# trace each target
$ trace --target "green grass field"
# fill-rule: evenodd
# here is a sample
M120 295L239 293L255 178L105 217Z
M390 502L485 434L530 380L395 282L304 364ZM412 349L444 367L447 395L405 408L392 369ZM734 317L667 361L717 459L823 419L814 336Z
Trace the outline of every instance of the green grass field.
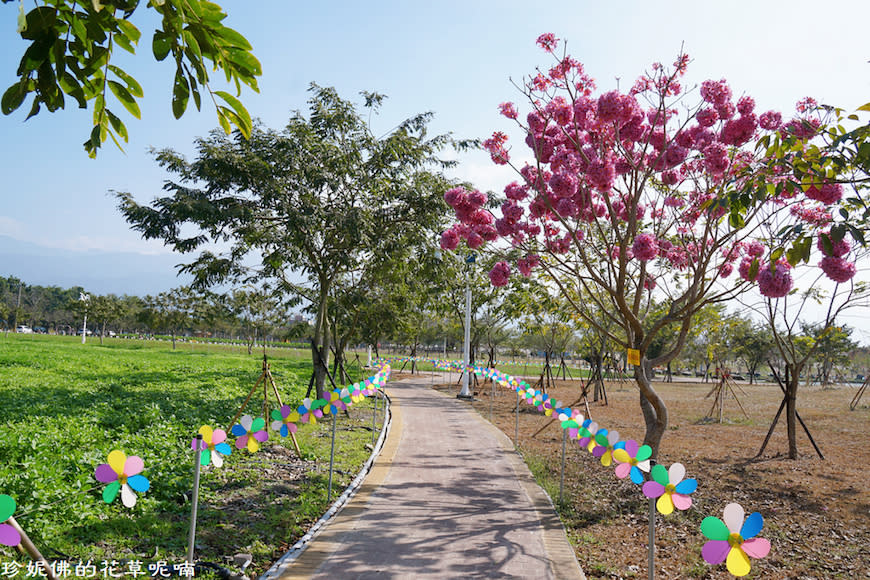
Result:
M48 558L65 557L76 559L161 559L178 562L184 559L188 532L193 469L190 442L203 423L229 431L229 423L261 373L262 353L209 345L181 345L173 352L170 343L112 339L101 346L95 338L83 346L77 338L11 334L0 338L0 491L17 501L16 519ZM269 466L262 456L234 449L221 470L206 467L202 475L200 521L202 557L215 559L241 551L253 552L260 572L281 545L285 547L326 510L326 472L321 468L291 492L265 488ZM101 500L102 485L94 477L94 471L114 448L142 458L151 487L130 510L117 499L110 505ZM334 499L354 475L369 453L363 446L371 440L372 410L367 400L351 407L350 416L338 416L339 431ZM312 366L306 351L282 350L269 353L272 372L285 403L297 406L305 394ZM302 426L297 436L305 458L322 466L328 461L332 420ZM245 410L255 416L263 414L261 389ZM271 431L268 448L277 443L290 450L293 443ZM0 561L21 557L11 548L0 546ZM249 508L227 509L227 494Z

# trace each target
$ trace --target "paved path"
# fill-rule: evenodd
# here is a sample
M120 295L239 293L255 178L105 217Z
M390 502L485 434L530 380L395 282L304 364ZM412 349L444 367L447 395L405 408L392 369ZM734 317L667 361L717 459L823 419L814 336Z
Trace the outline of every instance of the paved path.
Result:
M428 374L421 378L387 383L387 391L393 402L393 425L383 451L357 494L338 515L329 522L309 546L283 573L281 579L312 578L489 578L568 579L586 580L548 497L534 481L524 463L514 451L510 440L463 402L432 390Z

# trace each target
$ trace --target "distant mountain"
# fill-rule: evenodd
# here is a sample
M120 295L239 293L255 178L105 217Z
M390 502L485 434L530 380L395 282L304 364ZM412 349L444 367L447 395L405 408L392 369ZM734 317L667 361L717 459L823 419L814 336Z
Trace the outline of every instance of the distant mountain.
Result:
M147 294L156 294L189 283L190 277L176 275L176 264L184 262L184 258L172 254L150 255L127 252L72 251L41 246L0 235L0 276L15 276L29 284L64 287L81 286L87 291L99 294L125 294L143 296Z

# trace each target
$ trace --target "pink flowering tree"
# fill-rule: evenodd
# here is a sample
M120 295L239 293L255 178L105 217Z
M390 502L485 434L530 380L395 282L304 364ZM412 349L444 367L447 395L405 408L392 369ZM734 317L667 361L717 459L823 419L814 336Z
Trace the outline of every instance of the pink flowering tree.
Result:
M781 296L791 290L777 259L769 260L769 248L756 240L765 220L781 214L794 217L788 210L796 201L769 195L763 184L783 180L788 167L770 162L766 149L755 149L758 137L803 129L805 120L784 123L779 112L757 113L752 97L735 97L726 81L704 81L698 89L684 90L682 82L690 58L681 54L670 68L656 63L627 91L611 90L599 93L581 64L566 54L552 35L542 35L537 43L553 57L554 66L527 79L521 88L527 102L525 115L512 102L500 105L503 115L517 124L527 148L516 161L506 133L497 132L483 143L495 163L515 168L518 178L505 187L499 216L487 210L486 195L455 187L444 198L455 211L457 223L442 235L442 247L452 249L463 239L472 249L490 243L502 249L505 258L489 273L493 285L504 284L516 270L523 276L541 276L568 301L575 314L621 347L640 351L640 364L633 369L646 428L644 442L652 447L655 458L668 424L668 407L652 384L653 368L675 359L684 347L695 316L706 305L731 299L754 283L764 295ZM734 271L746 268L746 278Z
M818 106L813 99L807 98L798 103L799 120L792 120L779 131L761 138L757 146L766 150L768 166L778 177L754 189L755 200L765 196L789 210L765 216L758 241L753 242L752 259L744 258L739 267L740 278L756 283L762 296L760 302L744 304L759 313L771 329L775 349L783 363L785 374L779 377L784 393L789 459L797 459L797 398L800 376L828 338L837 331L837 320L841 313L862 303L868 295L868 285L857 278L858 265L866 260L868 251L865 238L870 210L865 199L870 165L870 142L863 150L858 146L851 152L844 143L854 143L855 135L863 135L861 128L846 133L842 126L843 118L839 109ZM736 194L731 194L734 207L741 207ZM770 435L757 454L763 454ZM770 433L777 424L774 418Z

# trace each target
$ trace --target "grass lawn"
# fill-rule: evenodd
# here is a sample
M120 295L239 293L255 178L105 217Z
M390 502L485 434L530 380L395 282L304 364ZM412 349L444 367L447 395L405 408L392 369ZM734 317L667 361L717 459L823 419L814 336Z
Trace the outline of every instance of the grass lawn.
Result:
M179 344L177 351L165 342L109 339L102 346L93 337L83 346L78 338L11 334L0 338L0 491L17 501L16 519L47 558L183 561L186 552L193 470L190 442L202 424L229 431L229 423L262 372L261 353L210 345ZM197 557L216 562L241 551L254 554L253 573L261 572L315 520L327 510L326 486L332 422L328 419L313 426L304 424L297 435L303 456L298 459L291 441L271 431L259 454L234 451L220 470L211 465L202 472ZM352 406L348 416L339 415L333 500L350 481L369 454L364 445L371 442L372 410L367 400ZM114 448L142 458L151 487L130 510L119 499L108 505L100 499L103 486L94 477L94 471ZM268 352L272 372L284 402L296 407L303 399L312 367L307 352L282 349ZM244 412L262 416L262 389L257 392ZM0 562L21 557L13 549L0 546Z

